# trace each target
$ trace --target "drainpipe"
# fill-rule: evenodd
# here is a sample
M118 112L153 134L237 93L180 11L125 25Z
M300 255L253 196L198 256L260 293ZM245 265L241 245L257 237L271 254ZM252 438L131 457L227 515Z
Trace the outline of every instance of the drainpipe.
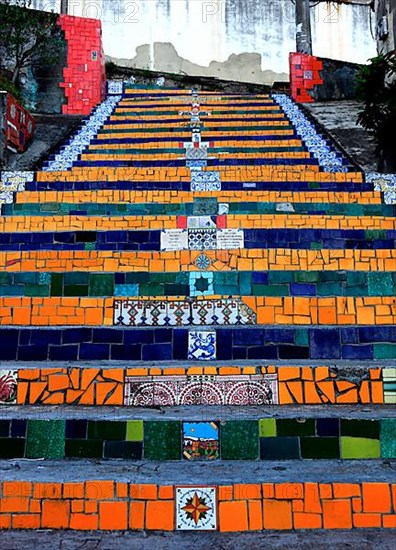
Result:
M311 33L310 10L310 0L295 0L296 24L296 51L299 53L303 53L307 54L312 55L312 37Z
M60 12L63 14L67 14L68 12L68 0L61 0Z

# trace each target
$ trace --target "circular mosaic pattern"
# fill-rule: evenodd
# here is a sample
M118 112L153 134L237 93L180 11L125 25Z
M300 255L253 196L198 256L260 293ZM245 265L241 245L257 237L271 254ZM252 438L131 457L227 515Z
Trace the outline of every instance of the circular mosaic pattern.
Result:
M208 269L211 264L211 261L209 257L204 254L201 254L196 258L195 263L196 267L200 269Z

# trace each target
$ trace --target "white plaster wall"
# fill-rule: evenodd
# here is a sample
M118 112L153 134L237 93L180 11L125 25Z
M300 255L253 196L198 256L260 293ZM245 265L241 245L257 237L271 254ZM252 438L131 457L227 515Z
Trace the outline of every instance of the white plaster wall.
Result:
M141 68L199 75L207 75L256 82L270 82L275 79L286 80L288 73L288 53L295 50L294 6L291 0L69 0L69 13L73 15L102 18L103 26L103 40L106 55L124 64ZM338 5L328 2L317 5L312 11L313 47L314 55L362 63L376 54L376 46L370 30L370 9L364 6L352 5ZM34 6L40 9L51 7L57 10L60 0L33 0Z

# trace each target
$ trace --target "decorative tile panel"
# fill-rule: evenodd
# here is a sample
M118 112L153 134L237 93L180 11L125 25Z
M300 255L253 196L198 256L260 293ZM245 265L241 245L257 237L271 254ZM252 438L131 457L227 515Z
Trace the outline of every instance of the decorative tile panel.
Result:
M17 389L18 371L14 370L2 369L0 371L0 405L12 405L16 404L17 398Z
M365 178L367 182L374 184L374 189L377 191L381 191L384 195L384 200L386 204L396 204L396 174L369 173L365 173Z
M115 300L114 307L114 325L131 326L176 326L205 325L235 325L256 324L256 313L240 299L219 299L217 300L186 300L182 301L174 300Z
M122 81L113 81L109 80L108 82L107 80L107 94L110 95L115 95L120 96L123 94L124 86L124 82Z
M176 490L176 530L198 531L213 531L217 529L217 512L216 491L216 487L189 487L181 488L179 486Z
M382 373L384 385L384 402L387 404L396 404L396 367L391 367L387 368L383 368Z
M189 460L202 460L209 461L218 459L220 455L219 442L219 425L215 422L183 422L183 456Z
M191 171L191 191L220 191L221 189L220 173L215 171Z

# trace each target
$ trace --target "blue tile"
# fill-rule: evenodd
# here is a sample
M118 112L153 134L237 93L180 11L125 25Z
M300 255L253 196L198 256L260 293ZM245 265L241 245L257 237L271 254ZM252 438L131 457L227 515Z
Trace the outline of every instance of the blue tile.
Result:
M330 418L326 419L316 419L316 429L317 435L321 437L330 436L339 436L340 431L339 424L339 418Z
M309 329L311 359L337 359L341 358L340 337L338 329Z
M360 360L367 359L373 359L373 346L369 344L364 345L346 345L342 346L342 358L345 359L357 360L362 359Z
M171 344L147 344L143 346L143 355L142 359L145 361L157 360L161 361L166 360L172 360L172 348Z
M83 343L80 345L80 349L79 360L109 360L109 344L101 344Z

